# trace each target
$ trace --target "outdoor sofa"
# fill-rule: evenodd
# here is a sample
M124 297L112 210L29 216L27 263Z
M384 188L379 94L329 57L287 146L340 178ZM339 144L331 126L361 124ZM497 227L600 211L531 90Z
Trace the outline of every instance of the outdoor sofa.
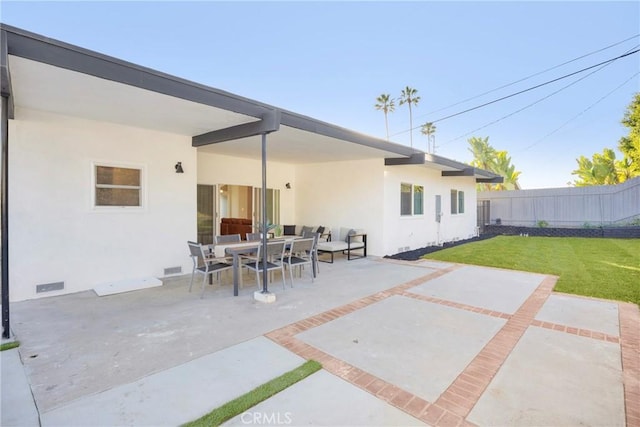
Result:
M319 242L327 241L331 241L331 230L323 226L310 226L288 225L283 225L283 234L285 237L290 236L303 236L304 232L311 233L320 233Z
M327 240L329 241L318 242L317 248L318 254L327 253L331 255L330 261L318 259L319 261L333 263L334 261L334 254L341 252L347 255L347 260L359 259L367 256L367 234L363 232L365 231L341 227L337 239ZM353 254L354 250L360 253L358 254Z

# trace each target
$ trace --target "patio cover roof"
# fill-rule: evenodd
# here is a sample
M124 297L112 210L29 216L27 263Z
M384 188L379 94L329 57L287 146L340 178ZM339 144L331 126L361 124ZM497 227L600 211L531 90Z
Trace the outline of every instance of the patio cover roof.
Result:
M2 37L7 59L2 68L3 93L9 93L9 117L13 117L15 106L104 121L191 136L196 147L198 140L209 133L260 121L264 114L280 111L279 130L269 135L269 161L299 164L384 157L386 164L423 164L443 171L443 177L453 173L466 176L474 176L479 180L501 178L491 173L476 169L469 175L470 166L438 156L426 154L419 150L370 136L214 88L203 85L23 30L2 24ZM199 146L199 151L257 159L261 157L260 136L252 136Z

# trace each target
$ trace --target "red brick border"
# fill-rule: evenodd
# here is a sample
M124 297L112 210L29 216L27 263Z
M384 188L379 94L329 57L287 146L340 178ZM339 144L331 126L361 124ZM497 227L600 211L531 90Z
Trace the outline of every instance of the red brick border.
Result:
M414 293L410 289L464 266L457 264L391 288L289 325L266 334L268 338L306 359L318 360L327 371L347 381L420 420L434 426L476 426L466 418L528 327L535 326L613 343L621 345L626 418L628 427L640 427L640 324L640 312L635 304L618 303L620 322L620 338L592 330L576 328L550 322L536 320L535 317L553 290L558 277L547 276L513 315ZM395 295L402 296L508 320L504 326L485 346L441 395L435 402L429 402L380 378L335 357L294 337L300 333Z
M622 361L626 419L627 427L640 427L640 312L637 305L628 303L618 303L619 311L620 333L620 342L622 357Z
M531 323L535 316L551 293L558 278L548 275L537 288L491 340L485 346L445 391L440 396L434 404L452 412L464 419L473 408L488 385Z
M592 330L572 327L561 324L534 319L530 325L543 328L567 333L580 336L613 343L620 343L620 339L619 337Z

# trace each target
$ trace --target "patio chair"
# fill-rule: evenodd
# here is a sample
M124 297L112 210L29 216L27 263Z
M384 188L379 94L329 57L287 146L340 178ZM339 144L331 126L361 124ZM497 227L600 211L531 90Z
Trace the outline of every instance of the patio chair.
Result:
M189 250L193 263L193 267L189 289L191 293L194 277L196 273L204 275L203 276L200 298L203 298L206 279L216 273L233 268L233 267L228 258L217 258L206 253L203 246L194 242L188 241ZM220 283L220 276L218 275L218 280Z
M312 237L310 238L305 238L293 240L288 254L284 258L284 265L288 267L291 280L291 285L293 288L293 269L297 267L300 269L300 276L302 276L302 268L306 265L313 267L314 260L313 257L313 250L314 242L316 237ZM312 283L314 279L312 270L311 271Z
M317 275L319 272L319 268L318 253L317 249L318 243L322 237L322 234L319 232L305 232L307 233L303 233L303 238L313 238L314 240L312 252L311 251L312 258L315 264L315 269Z
M285 245L285 241L267 242L266 252L268 261L267 260L266 269L268 272L273 271L280 270L282 275L283 289L285 289L285 276L283 260L284 256ZM262 289L260 282L260 274L264 271L265 267L263 261L264 246L260 244L255 257L251 256L250 257L242 256L247 262L242 265L246 268L255 271L256 275L256 281L258 289Z
M240 234L231 234L229 235L216 235L215 238L215 244L228 243L232 243L241 242L241 238Z
M262 238L262 234L258 232L256 233L246 233L246 240L250 242L256 241L260 241Z

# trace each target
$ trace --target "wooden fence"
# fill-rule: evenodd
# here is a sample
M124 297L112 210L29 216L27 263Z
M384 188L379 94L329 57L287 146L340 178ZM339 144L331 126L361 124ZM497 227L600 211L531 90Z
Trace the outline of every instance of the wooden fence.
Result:
M524 190L504 191L487 191L478 193L478 205L488 200L490 204L490 215L489 224L500 223L504 225L525 226L580 227L584 228L613 225L625 225L640 222L640 176L619 185Z

